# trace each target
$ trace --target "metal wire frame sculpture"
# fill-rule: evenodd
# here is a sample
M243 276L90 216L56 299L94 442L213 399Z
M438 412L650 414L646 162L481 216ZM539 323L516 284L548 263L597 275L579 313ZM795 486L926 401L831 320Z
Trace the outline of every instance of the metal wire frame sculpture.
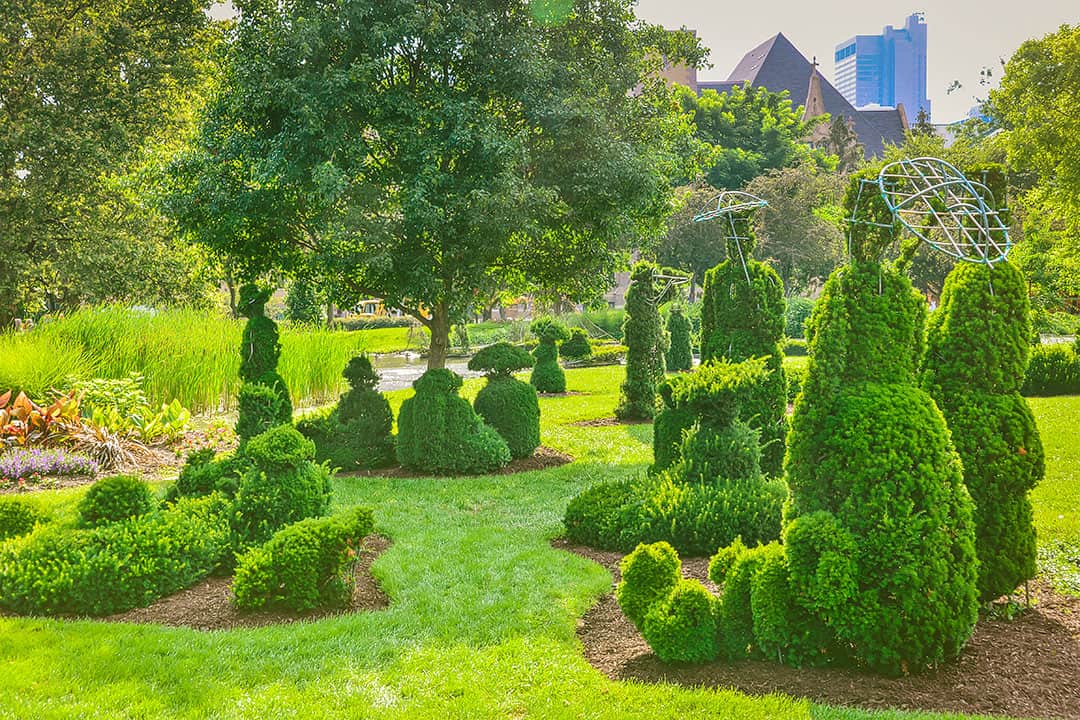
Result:
M940 158L918 157L890 163L880 171L877 182L881 194L890 210L909 232L932 247L962 261L991 265L1006 259L1012 245L1007 226L998 209L992 191L984 184L970 179L954 166Z
M753 240L747 229L751 214L758 209L769 206L766 201L752 194L740 191L723 191L709 201L693 218L693 222L704 222L716 219L727 220L727 228L725 238L730 245L734 244L737 249L747 282L751 283L742 242Z

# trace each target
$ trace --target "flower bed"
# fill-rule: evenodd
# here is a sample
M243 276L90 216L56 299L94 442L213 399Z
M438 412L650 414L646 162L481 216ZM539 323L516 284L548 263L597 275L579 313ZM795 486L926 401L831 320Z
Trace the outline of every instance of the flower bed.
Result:
M53 477L94 476L99 470L97 463L88 457L62 449L44 449L40 448L26 449L19 448L0 456L0 486L13 485L40 484L44 478Z

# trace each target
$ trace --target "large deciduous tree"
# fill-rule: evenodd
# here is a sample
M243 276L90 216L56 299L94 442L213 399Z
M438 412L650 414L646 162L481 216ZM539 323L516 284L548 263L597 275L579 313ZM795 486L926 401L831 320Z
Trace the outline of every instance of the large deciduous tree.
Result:
M581 0L559 4L508 0L333 0L238 1L240 14L223 91L209 109L197 146L176 162L169 209L196 240L233 255L252 273L269 270L310 271L331 279L343 304L365 295L377 296L417 317L431 332L430 368L444 366L449 329L502 287L583 298L607 288L622 250L660 233L670 196L669 177L689 173L686 150L693 145L691 125L658 75L664 58L699 62L703 52L688 33L670 33L635 20L630 0Z

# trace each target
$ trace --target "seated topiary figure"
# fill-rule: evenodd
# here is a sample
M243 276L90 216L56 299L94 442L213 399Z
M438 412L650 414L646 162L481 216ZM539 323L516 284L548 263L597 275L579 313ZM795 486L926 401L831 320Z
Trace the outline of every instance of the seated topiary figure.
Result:
M340 397L338 405L328 412L306 417L297 423L297 429L316 444L316 462L327 462L331 465L345 470L385 467L394 463L394 442L392 434L393 417L388 401L377 390L379 377L366 356L360 355L350 360L343 373L351 388Z
M553 394L566 392L565 374L558 362L558 348L556 343L568 340L571 336L566 326L553 318L543 317L533 321L529 329L539 340L539 344L534 351L535 364L529 381L538 392Z
M928 349L923 362L923 385L940 405L963 463L964 481L975 503L976 553L979 559L979 595L984 603L1011 592L1036 574L1036 543L1033 512L1028 493L1044 475L1044 453L1034 418L1020 391L1030 354L1030 311L1027 284L1023 274L1007 261L990 266L961 262L946 277L939 309L931 315L928 330Z
M682 304L674 304L670 311L667 322L667 330L669 338L669 347L665 356L667 370L682 372L692 370L693 360L691 333L691 323Z
M570 330L570 336L559 348L559 353L561 357L573 360L585 360L592 356L592 347L589 341L589 337L584 329L575 327Z
M430 369L414 382L415 394L403 402L399 416L399 429L397 441L397 459L404 467L435 473L475 473L491 471L507 464L511 458L509 447L496 430L486 424L467 401L458 395L463 379L447 369Z
M241 360L239 375L243 383L240 392L237 427L237 433L242 443L277 424L289 424L292 420L292 405L287 386L277 371L280 349L277 325L265 315L265 305L271 294L271 289L261 289L251 282L240 287L238 311L248 319L243 332L240 352ZM255 386L260 386L270 389L269 393Z
M640 262L634 266L626 298L626 314L623 325L624 343L627 347L626 378L621 387L619 403L615 410L615 416L621 420L652 420L658 409L658 389L665 376L665 365L664 354L668 346L667 335L663 328L657 305L660 291L655 285L654 276L657 272L656 266L650 263Z
M474 408L487 424L496 430L506 442L513 458L524 458L532 455L540 443L540 412L536 388L531 385L515 379L511 373L533 366L534 359L527 351L504 342L500 342L482 349L468 363L469 370L486 372L487 382L474 401Z

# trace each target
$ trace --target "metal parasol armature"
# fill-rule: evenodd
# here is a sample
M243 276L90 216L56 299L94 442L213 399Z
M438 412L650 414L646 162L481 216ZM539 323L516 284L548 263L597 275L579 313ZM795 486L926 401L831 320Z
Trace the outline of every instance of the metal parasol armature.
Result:
M751 282L742 246L742 241L751 240L750 236L745 233L741 234L737 225L738 221L748 222L750 213L761 208L768 206L766 201L752 194L740 191L723 191L709 201L693 218L693 222L702 222L718 219L723 219L727 221L726 239L734 242L738 250L740 259L748 284Z

